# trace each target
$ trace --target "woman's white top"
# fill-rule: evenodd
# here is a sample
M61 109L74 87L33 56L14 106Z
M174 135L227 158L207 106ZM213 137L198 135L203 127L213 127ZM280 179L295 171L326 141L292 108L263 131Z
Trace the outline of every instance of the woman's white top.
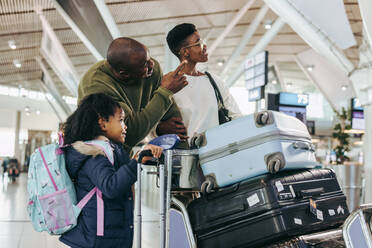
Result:
M196 133L201 133L212 127L219 125L218 114L218 104L214 89L207 75L197 76L193 76L185 75L189 84L173 96L176 103L179 108L185 125L187 129L187 133L190 138ZM221 78L214 74L211 74L217 85L222 96L225 106L229 111L229 116L234 119L241 116L241 113L235 101L229 92L225 87Z

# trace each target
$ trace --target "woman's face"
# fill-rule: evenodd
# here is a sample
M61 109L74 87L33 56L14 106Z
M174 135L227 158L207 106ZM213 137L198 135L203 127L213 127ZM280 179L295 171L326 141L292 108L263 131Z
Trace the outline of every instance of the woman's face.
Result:
M186 39L187 43L182 49L186 50L184 52L183 50L184 59L185 59L191 62L207 62L208 58L207 47L204 42L200 37L199 33L197 31L192 34Z

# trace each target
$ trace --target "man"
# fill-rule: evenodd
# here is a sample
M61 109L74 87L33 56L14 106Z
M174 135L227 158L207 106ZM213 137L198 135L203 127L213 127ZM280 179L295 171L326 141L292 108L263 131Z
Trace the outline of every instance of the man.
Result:
M177 107L173 102L172 96L188 84L182 70L185 63L183 63L174 71L167 74L162 77L162 72L158 62L151 58L147 47L140 43L130 38L121 37L112 41L108 49L107 55L107 59L96 63L85 74L81 80L78 91L78 99L79 103L85 96L100 92L109 95L115 100L119 102L125 113L125 122L127 126L127 137L124 146L127 152L150 133L161 120L162 122L157 126L156 131L158 135L170 133L175 133L179 135L182 140L187 139L186 133L186 129L182 121L180 112Z

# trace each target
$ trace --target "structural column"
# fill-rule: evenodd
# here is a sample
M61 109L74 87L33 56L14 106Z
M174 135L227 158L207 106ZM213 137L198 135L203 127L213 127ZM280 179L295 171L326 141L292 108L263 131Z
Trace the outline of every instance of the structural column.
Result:
M19 141L20 133L21 115L21 111L17 111L16 118L15 134L14 153L14 157L18 159L19 163L21 160L21 151Z
M364 145L363 149L365 150L363 152L364 156L364 166L365 170L364 175L366 181L365 190L365 203L371 203L372 201L372 104L368 104L363 106L364 111L365 123L365 133L363 137Z

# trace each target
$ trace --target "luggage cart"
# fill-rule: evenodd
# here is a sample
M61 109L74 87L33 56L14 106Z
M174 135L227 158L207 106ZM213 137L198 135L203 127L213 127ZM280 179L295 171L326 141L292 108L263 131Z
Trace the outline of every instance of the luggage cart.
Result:
M149 164L141 164L143 156L151 156L151 152L147 150L140 153L138 161L137 176L137 184L135 198L137 208L136 215L137 230L136 237L137 248L141 248L142 234L141 192L141 180L142 166L156 166L159 172L154 174L159 176L160 200L159 221L160 227L159 248L176 248L172 242L172 236L176 235L184 240L177 239L177 248L182 243L183 247L196 248L196 241L191 226L185 205L177 196L178 194L188 192L197 192L197 190L190 188L178 188L176 189L172 187L172 179L175 175L179 177L178 185L183 186L193 186L192 183L186 182L188 178L182 170L186 171L186 174L190 174L192 167L184 161L189 161L198 156L198 150L166 150L164 161L153 159ZM174 163L175 158L179 158L180 163L178 165Z

